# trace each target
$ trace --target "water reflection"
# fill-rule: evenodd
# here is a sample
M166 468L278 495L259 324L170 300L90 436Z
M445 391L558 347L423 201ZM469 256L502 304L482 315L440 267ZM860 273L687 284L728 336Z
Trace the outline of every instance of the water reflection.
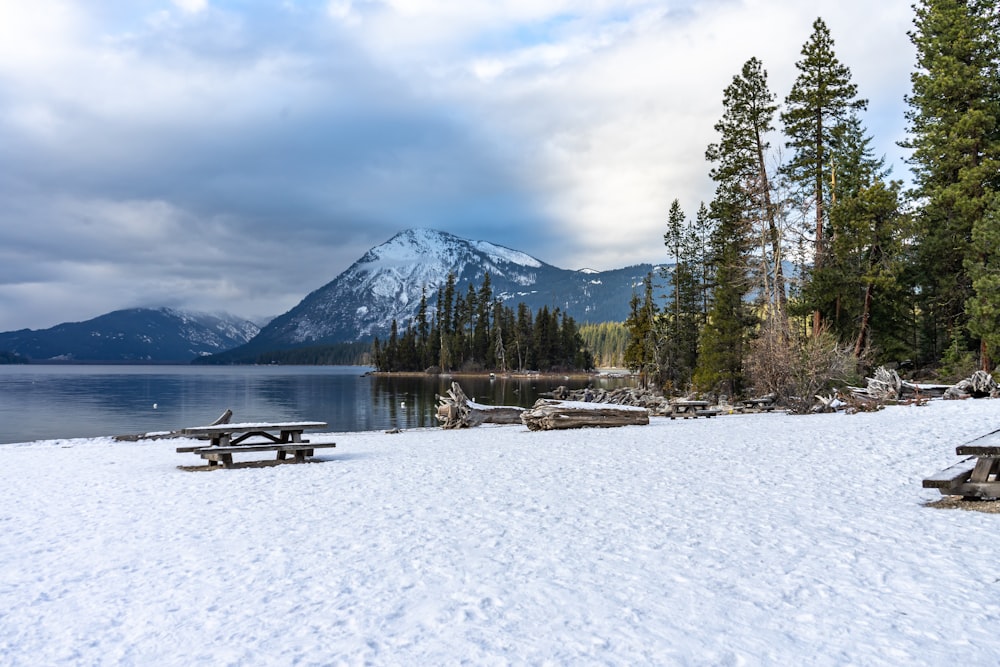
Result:
M445 393L453 380L459 382L467 395L485 404L531 406L540 394L561 385L579 389L589 383L585 378L407 376L368 376L364 367L246 367L138 366L0 366L0 443L171 430L211 422L228 408L239 421L321 420L338 432L435 427L436 395ZM595 386L611 389L630 383L625 378L600 378L592 381Z
M436 395L445 395L453 382L458 382L467 396L474 401L485 404L530 407L542 393L549 392L561 385L573 389L581 389L588 385L609 390L632 384L629 378L603 376L595 378L559 376L384 376L371 376L371 404L377 412L387 415L392 428L411 428L437 426L438 422L434 416L437 408Z

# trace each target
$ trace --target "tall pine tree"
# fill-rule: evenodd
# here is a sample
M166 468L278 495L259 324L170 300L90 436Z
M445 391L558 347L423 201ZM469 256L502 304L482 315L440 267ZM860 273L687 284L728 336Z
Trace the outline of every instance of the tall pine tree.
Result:
M851 81L851 71L839 61L834 53L834 42L824 21L818 17L813 24L813 33L801 51L802 59L795 64L799 74L785 102L785 109L781 116L787 141L786 146L792 150L792 157L783 167L783 171L797 187L803 200L810 201L814 212L813 230L815 247L813 263L813 270L821 269L825 261L826 230L832 178L831 149L837 128L848 120L854 112L866 108L868 101L857 98L857 88ZM818 307L813 310L813 329L816 334L820 333L823 314Z
M926 358L937 359L950 339L961 339L960 331L967 323L966 305L974 312L972 330L980 337L982 362L988 366L987 342L992 338L984 307L995 298L989 272L979 273L992 264L989 239L995 219L989 214L1000 183L1000 86L997 36L1000 32L997 0L922 0L916 4L915 29L909 34L917 52L916 70L911 74L912 93L907 97L909 139L901 145L913 150L910 160L915 182L912 197L920 204L917 217L919 239L917 260Z

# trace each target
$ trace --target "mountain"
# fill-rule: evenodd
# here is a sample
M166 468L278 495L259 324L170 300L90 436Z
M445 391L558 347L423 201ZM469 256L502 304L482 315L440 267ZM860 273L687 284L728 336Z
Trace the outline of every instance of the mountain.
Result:
M11 352L35 361L108 362L188 362L197 357L220 352L242 345L259 333L259 328L251 322L225 314L214 315L181 311L165 308L138 308L112 312L84 322L66 323L44 330L22 330L0 333L0 350Z
M487 271L490 275L494 295L512 308L522 301L534 312L543 306L558 308L579 322L624 321L633 291L654 267L648 264L601 272L588 269L578 271L556 268L525 253L484 241L473 241L435 230L415 229L401 232L383 244L373 248L332 281L305 297L299 304L264 327L258 336L232 354L247 353L312 345L386 338L394 318L402 328L416 316L424 289L431 312L450 271L457 276L456 294L465 294L470 283L480 286Z

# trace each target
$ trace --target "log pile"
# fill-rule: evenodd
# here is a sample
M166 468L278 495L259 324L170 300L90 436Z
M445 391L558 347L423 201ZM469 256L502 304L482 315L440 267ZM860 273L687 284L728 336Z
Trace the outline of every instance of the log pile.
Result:
M587 388L583 389L571 390L563 385L552 391L540 395L557 400L640 407L645 408L653 414L668 414L670 410L668 399L662 395L646 389L631 387L624 387L611 390Z
M866 378L867 384L865 388L851 387L850 391L853 398L862 401L884 403L921 401L931 398L944 396L948 387L944 385L915 384L901 379L896 371L880 366L874 372L874 377Z
M629 406L613 406L609 404L599 404L592 402L566 401L547 399L539 399L532 408L524 411L519 418L530 431L595 427L602 428L632 425L647 425L649 421L649 411L645 408Z
M520 418L524 408L513 406L494 406L478 404L470 400L457 382L452 382L446 396L437 395L438 405L436 416L442 427L448 429L475 427L484 423L507 424L514 424L521 423Z

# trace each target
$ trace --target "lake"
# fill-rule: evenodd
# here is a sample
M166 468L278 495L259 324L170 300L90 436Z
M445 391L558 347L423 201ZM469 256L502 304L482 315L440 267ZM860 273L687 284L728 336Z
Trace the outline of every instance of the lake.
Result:
M445 394L452 380L458 380L469 397L486 404L531 406L540 394L561 385L581 389L588 380L544 377L507 378L431 376L366 376L370 368L350 366L189 366L73 365L0 365L0 443L165 431L211 423L227 409L233 409L233 421L280 421L315 420L328 422L330 431L357 431L435 427L436 394ZM595 387L611 389L632 384L628 378L602 376L591 381Z

